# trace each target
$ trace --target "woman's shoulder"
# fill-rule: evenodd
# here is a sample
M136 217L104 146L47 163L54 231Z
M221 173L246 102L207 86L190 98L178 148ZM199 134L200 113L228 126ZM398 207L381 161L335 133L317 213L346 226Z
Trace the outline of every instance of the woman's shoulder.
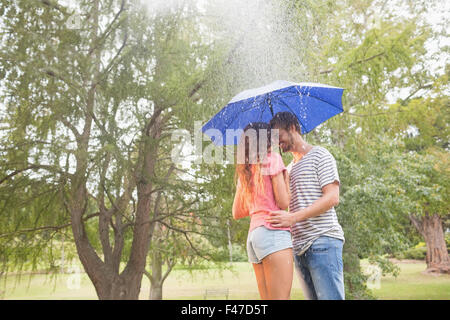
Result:
M271 175L275 175L279 173L280 171L285 170L285 166L281 156L279 153L273 152L271 152L267 154L264 165L265 168L268 169L268 173L265 173Z
M282 159L281 155L277 152L274 152L272 151L267 154L267 158L271 160L278 160Z
M266 165L270 165L283 163L283 162L282 158L280 154L276 152L268 152L266 156L264 161L262 162Z

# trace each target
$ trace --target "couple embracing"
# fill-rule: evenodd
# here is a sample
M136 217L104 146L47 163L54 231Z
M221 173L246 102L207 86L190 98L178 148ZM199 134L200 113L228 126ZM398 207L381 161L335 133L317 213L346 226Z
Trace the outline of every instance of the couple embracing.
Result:
M300 126L296 116L288 112L278 112L268 124L260 122L250 124L245 128L243 137L239 143L238 150L244 157L244 162L236 164L236 192L233 205L233 216L236 220L250 215L250 227L247 242L248 257L253 266L261 299L290 299L294 265L298 275L305 298L310 299L341 300L345 299L343 272L342 251L344 241L344 233L338 221L334 207L339 204L339 177L334 157L324 147L308 145L302 137ZM279 146L283 152L292 152L294 160L286 169L279 153L271 152L271 129L278 129ZM250 128L256 132L256 140L247 139L245 135ZM267 150L260 150L260 139L266 139Z

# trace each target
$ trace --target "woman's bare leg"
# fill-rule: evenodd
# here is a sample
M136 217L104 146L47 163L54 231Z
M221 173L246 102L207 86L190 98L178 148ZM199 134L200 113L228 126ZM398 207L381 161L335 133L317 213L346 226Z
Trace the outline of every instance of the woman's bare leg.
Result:
M264 276L268 299L273 300L290 300L290 296L293 278L293 256L292 249L288 248L271 254L265 257L262 261Z
M253 266L255 273L259 292L261 300L266 300L270 299L268 297L264 270L263 263L255 264L254 262Z

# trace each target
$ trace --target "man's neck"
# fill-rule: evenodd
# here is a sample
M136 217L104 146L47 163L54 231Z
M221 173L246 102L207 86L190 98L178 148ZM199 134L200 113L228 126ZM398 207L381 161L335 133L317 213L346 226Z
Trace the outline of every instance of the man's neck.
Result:
M294 145L294 150L291 151L293 155L294 159L294 162L297 162L313 148L313 146L305 142L299 142Z

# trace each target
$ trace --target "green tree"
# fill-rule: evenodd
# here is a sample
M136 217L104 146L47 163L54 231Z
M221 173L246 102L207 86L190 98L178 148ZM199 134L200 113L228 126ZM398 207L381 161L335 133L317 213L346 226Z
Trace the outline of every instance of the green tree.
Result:
M448 196L449 166L448 160L449 156L449 150L450 132L448 126L450 119L448 111L449 105L449 99L447 93L449 88L448 71L431 83L431 92L427 95L413 99L407 103L401 102L390 106L390 110L397 116L391 117L390 133L403 142L405 154L403 159L399 160L400 165L395 166L403 187L407 192L411 206L408 216L416 229L424 239L427 245L427 271L449 273L450 261L445 242L444 228L443 224L449 217Z
M338 217L343 226L347 240L344 246L344 262L346 297L359 299L372 296L365 286L367 277L362 273L359 260L366 257L379 262L384 272L395 272L395 268L381 255L399 249L408 244L404 232L409 224L407 217L409 197L398 195L399 181L391 181L385 173L386 169L394 164L388 159L388 152L396 153L395 137L385 133L391 129L392 115L388 97L397 96L402 89L411 92L406 99L397 99L400 104L407 104L415 94L429 90L436 75L431 73L429 66L434 61L427 56L426 41L439 38L440 34L434 32L425 20L425 13L434 6L436 2L395 2L402 10L392 10L392 5L382 1L348 1L339 2L325 1L291 1L302 35L302 44L305 38L311 43L305 51L306 76L308 80L331 84L345 89L343 98L344 112L328 121L307 136L309 143L328 145L337 159L342 181L340 205L337 209ZM408 11L408 19L401 14Z
M181 168L174 163L166 163L170 167L161 184L161 188L156 195L154 211L159 216L153 234L148 258L149 270L144 272L151 282L150 299L159 300L163 298L163 284L175 266L187 267L191 269L202 268L204 263L210 264L214 263L221 268L218 252L222 246L214 244L222 243L226 235L220 222L223 216L228 216L228 212L218 212L216 203L209 201L208 191L211 187L212 182L207 175L195 172L191 166L187 169Z
M160 146L170 145L170 132L201 109L198 94L207 84L204 73L215 60L205 58L211 49L199 33L195 18L196 8L189 3L173 8L169 14L155 15L132 5L129 1L74 1L75 12L70 11L56 1L2 1L2 47L0 58L2 93L5 109L2 113L2 137L7 143L2 151L2 194L8 195L2 199L2 218L10 218L11 224L2 225L2 234L16 234L19 230L47 228L54 231L70 224L79 258L100 299L138 299L148 251L156 223L160 218L154 209L156 193L169 168L161 160L168 156ZM32 232L14 244L25 248L38 250ZM28 258L13 246L7 246L8 259L13 255L19 262ZM46 199L38 194L48 189L48 201L54 202L54 210L45 210ZM31 206L37 206L37 214L30 219L24 219ZM20 202L20 194L29 192L30 206ZM55 228L48 228L47 221L55 222Z
M443 152L435 150L428 150L428 154L424 155L415 153L409 154L402 160L396 168L402 177L402 185L408 196L411 205L411 209L408 216L420 234L424 239L427 246L427 254L426 259L428 272L446 273L450 273L450 260L447 249L443 227L443 222L449 215L449 192L450 170L448 152Z

